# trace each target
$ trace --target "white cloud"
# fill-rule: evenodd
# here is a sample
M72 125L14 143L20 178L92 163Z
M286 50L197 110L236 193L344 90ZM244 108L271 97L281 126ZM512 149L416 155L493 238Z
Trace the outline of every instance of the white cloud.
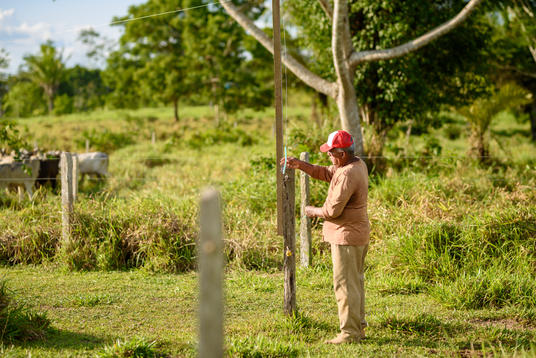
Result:
M4 10L0 9L0 21L1 21L5 18L12 16L14 14L15 10L12 8L13 9L8 9Z
M26 35L29 37L36 38L43 40L48 40L51 36L51 25L46 23L37 23L32 25L28 25L25 21L22 24L16 27L12 28L13 33L17 34Z

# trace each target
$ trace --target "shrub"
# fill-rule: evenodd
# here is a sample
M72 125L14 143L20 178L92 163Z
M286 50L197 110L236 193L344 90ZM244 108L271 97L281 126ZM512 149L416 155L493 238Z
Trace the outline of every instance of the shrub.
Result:
M209 146L224 143L235 143L241 146L250 146L257 143L257 139L239 128L232 127L224 124L223 126L209 129L203 132L194 133L186 142L191 148L201 148L205 146Z
M92 147L99 151L108 153L126 146L131 145L135 143L133 135L129 133L115 133L105 129L99 131L92 129L91 131L85 130L82 133L82 137L75 140L77 146L81 147L85 147L86 139L90 142Z
M68 114L73 112L73 98L65 94L58 96L55 97L54 102L54 107L53 112L55 115L59 115Z

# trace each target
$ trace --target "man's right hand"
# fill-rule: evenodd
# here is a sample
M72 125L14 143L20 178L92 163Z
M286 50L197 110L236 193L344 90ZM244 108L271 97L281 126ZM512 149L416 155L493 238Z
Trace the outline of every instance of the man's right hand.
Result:
M300 165L302 161L294 157L287 157L287 167L291 169L300 169ZM282 158L280 162L280 165L283 166L285 162L285 158Z

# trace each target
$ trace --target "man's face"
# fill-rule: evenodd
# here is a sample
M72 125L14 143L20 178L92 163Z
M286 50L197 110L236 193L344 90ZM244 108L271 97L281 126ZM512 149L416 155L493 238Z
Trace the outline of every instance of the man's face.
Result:
M338 151L338 149L333 149L327 152L327 153L333 165L337 166L337 167L342 165L344 156L344 152L342 151Z

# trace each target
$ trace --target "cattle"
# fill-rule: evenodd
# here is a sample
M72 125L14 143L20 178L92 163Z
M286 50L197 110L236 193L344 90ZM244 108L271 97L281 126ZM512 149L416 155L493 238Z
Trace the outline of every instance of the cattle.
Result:
M90 176L94 175L99 178L108 176L108 170L109 158L107 154L102 152L93 152L87 153L77 154L79 166L79 173L82 181L84 180L84 176L86 175Z
M60 160L59 156L52 156L39 159L40 163L40 167L38 175L36 179L36 186L43 186L47 184L45 183L50 183L52 189L56 190L57 181L57 177L59 174L60 170L59 168Z
M21 187L25 188L31 201L33 197L33 190L32 190L40 168L40 163L38 159L31 159L29 160L25 160L21 162L16 162L0 164L0 187L8 188L14 186L19 187L19 200L22 200L22 192Z

